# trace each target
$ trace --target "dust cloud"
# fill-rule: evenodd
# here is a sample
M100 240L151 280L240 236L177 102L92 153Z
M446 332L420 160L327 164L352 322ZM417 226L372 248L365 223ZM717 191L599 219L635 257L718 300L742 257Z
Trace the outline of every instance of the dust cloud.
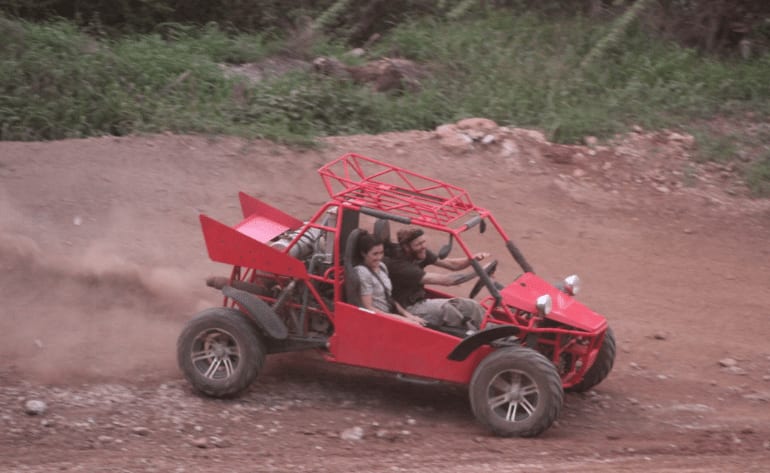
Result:
M22 378L55 383L118 379L139 380L174 375L176 339L185 321L199 309L200 301L194 290L202 284L179 268L136 264L117 255L105 241L94 241L80 255L71 251L65 254L52 248L43 249L36 239L18 232L19 215L0 204L3 216L0 227L0 295L4 303L0 315L0 356L4 361L4 367Z

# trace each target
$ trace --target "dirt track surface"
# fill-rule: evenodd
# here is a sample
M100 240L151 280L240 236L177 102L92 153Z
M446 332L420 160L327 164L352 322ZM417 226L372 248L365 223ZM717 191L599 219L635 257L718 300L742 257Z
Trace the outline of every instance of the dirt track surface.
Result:
M0 143L0 358L0 471L259 472L263 471L620 472L766 472L770 465L770 205L727 194L703 180L693 187L662 189L635 178L640 161L645 169L664 169L667 163L616 157L612 164L590 165L594 155L578 161L552 158L565 149L515 155L495 147L459 155L446 150L432 133L409 133L327 139L319 150L294 150L268 143L248 143L237 139L172 136L88 139L45 143ZM220 297L202 284L207 275L226 275L226 269L207 260L198 222L200 211L231 224L239 219L237 191L248 192L300 218L308 218L327 197L315 169L348 150L387 161L467 188L476 204L491 208L541 276L554 281L576 271L584 281L583 302L607 316L616 334L619 349L614 369L607 380L585 395L567 394L560 421L536 440L493 438L474 421L463 387L409 384L386 374L328 364L314 353L273 356L252 390L234 400L210 400L193 394L175 366L175 341L184 323L198 310L221 303ZM27 400L43 400L48 408L39 416L24 413ZM500 267L498 278L514 277L517 268ZM625 172L631 179L619 181L612 172Z

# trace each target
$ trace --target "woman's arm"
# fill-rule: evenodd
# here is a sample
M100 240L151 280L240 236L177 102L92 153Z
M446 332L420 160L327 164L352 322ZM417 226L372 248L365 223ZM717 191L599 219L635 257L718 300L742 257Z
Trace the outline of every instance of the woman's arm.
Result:
M395 304L398 314L384 312L375 308L373 304L373 298L371 294L361 295L361 300L362 306L366 309L376 313L397 317L399 313L401 315L409 321L417 324L424 325L425 321L419 317L415 316L404 309L400 304L396 303Z
M427 322L423 319L410 313L397 302L394 301L394 304L397 311L400 314L410 321L424 326Z

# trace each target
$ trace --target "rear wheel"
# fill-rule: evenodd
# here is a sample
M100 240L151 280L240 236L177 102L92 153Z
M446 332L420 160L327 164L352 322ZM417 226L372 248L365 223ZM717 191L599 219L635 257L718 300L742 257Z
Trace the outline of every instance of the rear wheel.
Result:
M608 375L613 367L616 354L616 342L612 329L608 328L602 345L594 363L584 376L581 382L567 389L571 392L586 392L604 380Z
M563 391L560 378L554 365L540 353L528 348L517 346L497 350L485 358L476 368L469 387L471 407L476 418L497 435L502 436L532 437L540 434L549 428L558 417L563 401Z
M235 309L220 307L202 311L187 323L178 339L177 346L178 364L185 377L197 391L212 397L230 397L242 392L253 382L263 367L265 355L264 345L254 327L246 320L244 315Z

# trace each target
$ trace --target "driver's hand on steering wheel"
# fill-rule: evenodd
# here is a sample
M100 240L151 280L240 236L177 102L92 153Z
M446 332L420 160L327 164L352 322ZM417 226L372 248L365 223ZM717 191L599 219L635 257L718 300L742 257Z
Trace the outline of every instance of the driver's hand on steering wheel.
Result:
M485 252L481 252L473 255L473 259L477 261L480 261L490 256L490 253Z

